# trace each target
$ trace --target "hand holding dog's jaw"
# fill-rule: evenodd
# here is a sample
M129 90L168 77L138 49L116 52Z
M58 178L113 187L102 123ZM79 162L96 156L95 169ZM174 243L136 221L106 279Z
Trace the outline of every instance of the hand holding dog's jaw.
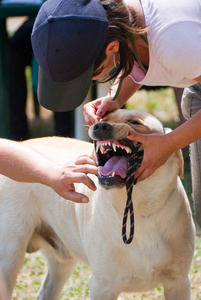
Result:
M159 167L163 165L176 149L172 150L171 144L169 143L169 139L166 133L166 135L162 134L139 134L134 132L130 132L128 136L128 139L140 142L143 146L144 150L144 157L140 167L137 169L136 174L137 181L138 183L144 180L153 174Z

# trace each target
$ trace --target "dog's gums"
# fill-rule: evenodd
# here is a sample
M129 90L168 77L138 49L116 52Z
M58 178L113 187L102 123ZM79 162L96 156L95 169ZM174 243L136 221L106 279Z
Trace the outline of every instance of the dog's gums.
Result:
M98 164L99 180L102 185L107 188L117 187L121 187L125 185L126 176L128 168L128 163L130 156L133 151L135 143L134 143L127 139L123 139L118 141L116 140L103 140L95 141L95 146Z

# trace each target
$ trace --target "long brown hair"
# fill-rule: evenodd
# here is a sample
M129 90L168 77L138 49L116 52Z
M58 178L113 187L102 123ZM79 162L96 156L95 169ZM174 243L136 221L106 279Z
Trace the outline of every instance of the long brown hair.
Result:
M109 81L116 77L121 71L121 79L123 79L130 74L134 64L134 58L133 54L131 50L128 46L130 39L131 34L141 33L141 34L145 33L145 29L141 28L140 27L134 11L130 8L128 9L123 0L100 0L106 12L108 20L108 33L104 47L98 57L95 63L94 76L101 74L102 68L99 67L106 57L105 50L108 44L113 41L117 40L119 41L119 45L120 63L113 73L99 82L104 82Z

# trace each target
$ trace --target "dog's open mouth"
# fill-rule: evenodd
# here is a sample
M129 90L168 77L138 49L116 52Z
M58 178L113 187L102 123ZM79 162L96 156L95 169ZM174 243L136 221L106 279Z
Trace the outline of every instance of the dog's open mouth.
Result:
M128 168L128 163L131 153L133 152L134 146L133 142L127 139L123 139L121 140L101 140L95 141L95 147L98 163L99 180L102 185L107 188L116 187L121 187L125 184L126 176Z

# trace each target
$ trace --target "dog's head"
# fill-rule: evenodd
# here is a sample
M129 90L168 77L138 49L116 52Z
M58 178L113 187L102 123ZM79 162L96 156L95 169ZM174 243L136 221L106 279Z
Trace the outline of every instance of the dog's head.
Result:
M137 143L126 138L131 129L138 133L150 134L153 133L163 133L164 130L161 122L153 116L143 111L137 110L125 110L121 109L107 115L102 121L97 123L90 127L89 131L89 135L94 142L96 159L99 167L99 181L102 186L108 189L113 187L120 188L125 185L129 159Z

